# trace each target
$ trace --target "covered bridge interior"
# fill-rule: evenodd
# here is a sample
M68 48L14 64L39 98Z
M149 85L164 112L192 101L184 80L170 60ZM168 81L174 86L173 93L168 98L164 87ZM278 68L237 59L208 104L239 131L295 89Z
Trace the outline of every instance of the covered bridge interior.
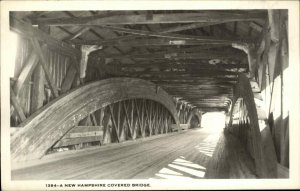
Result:
M12 62L14 71L10 79L10 102L12 179L18 180L31 179L139 179L242 178L287 178L289 174L289 109L286 103L288 98L284 87L288 79L285 71L288 67L288 17L287 10L136 10L132 11L22 11L10 12L10 29L16 40L15 58ZM212 125L205 125L206 121Z

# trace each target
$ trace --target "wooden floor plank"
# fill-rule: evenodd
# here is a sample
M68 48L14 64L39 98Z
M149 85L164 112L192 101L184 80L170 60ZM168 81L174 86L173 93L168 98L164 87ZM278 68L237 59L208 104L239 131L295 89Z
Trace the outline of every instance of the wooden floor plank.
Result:
M234 161L239 159L240 152L236 152L230 159L228 156L228 152L232 154L231 150L225 152L224 149L227 149L226 144L222 146L225 138L222 133L218 132L211 133L202 129L196 129L178 133L174 133L170 135L158 137L143 141L136 141L136 143L126 145L114 146L110 148L102 149L98 147L95 151L84 154L74 153L72 157L61 158L61 160L45 162L41 164L29 167L17 169L12 171L12 180L30 180L65 179L140 179L165 178L202 178L209 178L222 176L223 178L238 177L246 177L243 174L231 173L230 168L242 168L237 172L248 173L248 169L242 169L248 165L233 165L228 161L222 164L230 165L226 168L222 167L217 170L211 170L206 168L217 168L212 162L220 162L220 160L229 160ZM218 151L217 155L213 154L216 146ZM209 177L205 177L207 170L209 173ZM164 173L166 172L173 172L175 175ZM226 142L237 141L233 139ZM220 157L212 159L215 155ZM241 161L238 164L245 162Z

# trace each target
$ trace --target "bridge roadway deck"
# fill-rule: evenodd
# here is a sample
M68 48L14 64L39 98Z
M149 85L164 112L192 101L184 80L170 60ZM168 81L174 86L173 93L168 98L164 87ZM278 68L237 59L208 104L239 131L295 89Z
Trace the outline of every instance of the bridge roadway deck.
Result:
M67 151L49 155L38 161L31 161L31 163L16 164L12 165L13 169L11 175L13 180L47 180L51 179L58 180L75 179L79 180L88 179L188 179L193 178L197 179L206 178L256 178L253 172L254 166L253 161L249 155L240 145L237 139L228 133L220 132L210 132L203 129L194 129L178 133L173 133L168 135L156 136L143 140L133 141L101 147L72 151Z

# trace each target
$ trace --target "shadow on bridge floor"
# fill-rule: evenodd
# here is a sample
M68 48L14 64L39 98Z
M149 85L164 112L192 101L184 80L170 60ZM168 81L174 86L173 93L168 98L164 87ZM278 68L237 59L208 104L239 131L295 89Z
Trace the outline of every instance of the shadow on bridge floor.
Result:
M235 138L222 132L210 132L203 129L195 129L156 138L144 141L137 141L136 143L119 145L102 149L98 147L93 151L73 153L71 157L64 158L61 155L59 160L53 161L47 159L42 164L13 170L12 173L12 180L44 180L55 179L59 180L74 179L80 180L85 179L191 179L214 178L256 178L252 173L253 162L246 153Z

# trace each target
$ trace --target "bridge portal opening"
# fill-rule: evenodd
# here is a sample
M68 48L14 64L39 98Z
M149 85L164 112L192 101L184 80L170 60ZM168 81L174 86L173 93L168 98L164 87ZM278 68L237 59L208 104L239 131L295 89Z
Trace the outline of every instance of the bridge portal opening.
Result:
M225 119L226 117L225 112L208 112L202 115L202 121L201 126L204 130L212 132L221 132L225 127Z

